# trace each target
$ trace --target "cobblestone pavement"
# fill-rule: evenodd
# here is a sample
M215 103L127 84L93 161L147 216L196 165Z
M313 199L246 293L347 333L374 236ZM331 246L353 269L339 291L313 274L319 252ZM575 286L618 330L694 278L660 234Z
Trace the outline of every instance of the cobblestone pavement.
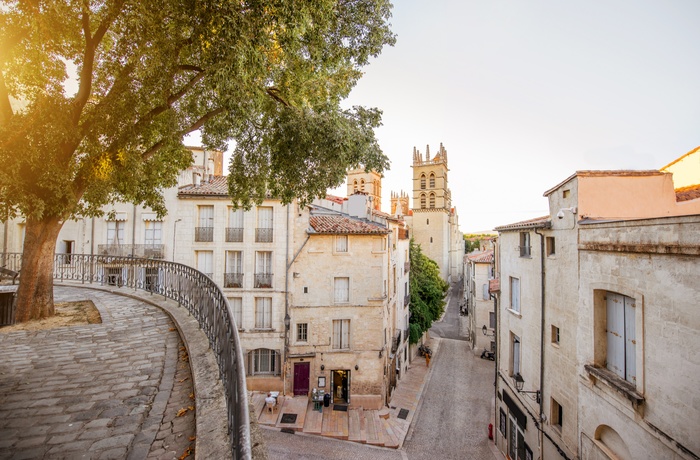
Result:
M291 434L272 429L263 428L262 430L270 459L291 460L325 460L342 459L365 460L399 460L403 458L401 452L394 449L382 448L329 438L300 434Z
M462 339L442 338L436 355L431 362L432 370L424 390L420 407L414 419L404 445L407 458L412 460L429 459L494 459L487 435L488 424L491 418L491 404L494 394L493 378L494 362L482 360L472 354L468 343ZM453 285L448 311L443 321L459 322L458 303L459 290ZM456 329L451 327L443 327L442 331L450 330L452 335Z
M56 287L55 301L92 300L102 315L103 324L68 327L32 332L0 333L0 347L4 356L0 362L0 458L19 459L89 458L94 459L127 458L179 458L191 444L190 438L194 436L194 412L175 420L173 412L193 404L188 398L192 391L189 367L184 359L177 359L182 347L178 333L169 317L159 309L140 301L110 293L70 287Z

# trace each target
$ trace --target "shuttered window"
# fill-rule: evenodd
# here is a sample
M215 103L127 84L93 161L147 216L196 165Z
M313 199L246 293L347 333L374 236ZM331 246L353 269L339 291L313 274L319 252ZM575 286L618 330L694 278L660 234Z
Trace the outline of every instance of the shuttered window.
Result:
M280 354L278 351L270 349L260 348L249 352L248 357L248 375L280 375Z
M350 319L346 319L342 320L333 320L333 332L332 343L333 349L349 349L349 339Z
M635 320L635 299L617 293L606 292L606 312L607 326L606 330L607 348L607 359L606 368L620 377L636 385L636 343Z
M235 324L238 329L242 329L242 298L238 297L229 298L229 302L233 313L234 319Z
M272 329L271 320L271 298L265 297L255 298L255 310L256 318L255 327L258 329Z
M520 282L519 278L515 278L511 277L510 280L510 308L514 311L520 313L521 309L520 308Z
M348 252L348 236L346 235L338 235L335 239L335 251L338 252Z
M334 293L335 291L334 299L336 303L345 303L349 302L349 278L345 277L338 277L334 279Z
M520 360L521 356L521 348L520 339L518 336L512 335L512 375L520 374L521 372Z

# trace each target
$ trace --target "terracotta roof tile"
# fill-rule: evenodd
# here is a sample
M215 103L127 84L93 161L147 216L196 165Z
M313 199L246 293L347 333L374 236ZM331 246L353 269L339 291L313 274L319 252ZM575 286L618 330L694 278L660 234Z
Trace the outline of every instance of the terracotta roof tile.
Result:
M310 225L316 233L329 234L389 234L390 230L378 224L357 219L351 217L336 215L319 215L310 217Z
M178 191L178 196L228 196L227 176L214 176L211 182L207 182L203 181L200 185L196 186L192 184L180 187Z
M347 198L340 197L332 195L326 195L325 199L342 205L347 199Z
M692 200L700 198L700 185L691 185L693 186L683 187L676 190L676 201L679 202Z
M489 293L496 293L500 292L500 278L495 278L497 279L493 279L489 280Z
M551 219L549 215L541 217L506 225L500 226L495 228L496 231L504 231L521 229L532 228L549 228L551 225Z
M468 255L468 259L476 263L492 263L494 257L493 250L489 250L476 254Z

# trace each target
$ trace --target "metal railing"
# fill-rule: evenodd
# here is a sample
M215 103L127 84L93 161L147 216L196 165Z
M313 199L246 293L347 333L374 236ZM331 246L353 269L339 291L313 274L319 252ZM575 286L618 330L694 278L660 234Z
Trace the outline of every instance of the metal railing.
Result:
M243 273L224 273L224 288L242 288L243 278Z
M272 288L272 280L273 274L255 274L254 285L255 288Z
M243 242L243 234L244 230L243 228L227 227L226 230L226 242Z
M271 228L256 228L255 237L255 241L258 242L272 242L273 240L273 229Z
M176 301L194 317L207 337L218 364L220 377L225 390L228 419L228 430L234 459L251 459L250 422L243 355L232 311L226 297L212 279L192 267L172 262L150 259L79 254L56 254L54 261L54 279L61 281L70 281L93 284L112 285L144 290ZM17 253L0 254L0 262L5 268L15 271L21 271L21 254Z
M97 252L100 255L123 257L134 257L145 258L162 259L164 256L165 246L162 244L99 244ZM66 263L70 263L71 254L64 254L64 258L66 259Z
M195 227L195 242L213 242L213 235L214 227Z

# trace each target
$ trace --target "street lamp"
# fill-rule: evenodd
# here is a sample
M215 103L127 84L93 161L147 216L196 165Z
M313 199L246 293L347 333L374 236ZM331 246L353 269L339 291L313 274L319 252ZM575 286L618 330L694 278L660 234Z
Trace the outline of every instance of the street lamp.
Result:
M286 331L287 329L288 331L290 327L291 319L288 313L287 313L284 318L284 323Z
M519 393L532 394L536 394L536 400L537 404L540 404L541 398L541 394L540 390L530 391L524 391L523 388L524 384L524 380L520 373L516 373L513 377L516 389Z
M495 333L493 332L489 333L488 329L486 325L483 325L482 327L482 331L483 335L491 337L495 335Z

